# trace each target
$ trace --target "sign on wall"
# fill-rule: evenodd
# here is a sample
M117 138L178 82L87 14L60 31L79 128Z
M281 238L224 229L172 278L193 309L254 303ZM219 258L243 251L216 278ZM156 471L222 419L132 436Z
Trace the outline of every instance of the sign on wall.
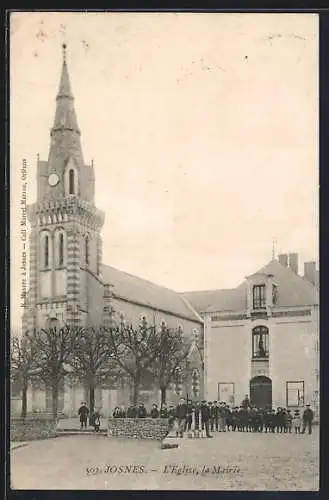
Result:
M230 405L234 407L234 400L235 384L233 383L219 382L218 385L218 401L221 402L225 402Z

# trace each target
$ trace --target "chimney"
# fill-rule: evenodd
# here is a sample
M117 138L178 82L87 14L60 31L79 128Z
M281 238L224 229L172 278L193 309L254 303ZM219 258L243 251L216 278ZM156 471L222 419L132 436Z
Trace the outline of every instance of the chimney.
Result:
M310 261L312 262L305 262L304 265L304 278L308 280L310 282L314 284L316 283L316 262L314 261Z
M278 259L281 265L286 266L284 267L288 267L288 255L286 254L279 254Z
M291 270L298 274L298 253L290 253L289 256L289 266Z

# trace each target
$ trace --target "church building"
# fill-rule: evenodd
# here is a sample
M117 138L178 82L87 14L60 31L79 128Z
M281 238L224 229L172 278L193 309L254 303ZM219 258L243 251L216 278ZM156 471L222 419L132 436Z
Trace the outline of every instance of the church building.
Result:
M203 320L184 297L176 292L103 264L101 230L106 217L95 205L95 174L93 165L87 165L84 160L81 142L81 135L74 106L74 99L71 88L66 57L66 47L63 45L63 61L59 88L56 100L56 112L50 135L50 147L48 160L37 159L37 202L28 207L28 216L31 227L29 240L30 254L30 283L25 312L23 318L23 331L65 324L96 327L122 321L135 324L145 321L150 325L166 324L170 328L181 328L185 335L193 339L189 362L190 375L185 387L181 387L171 396L175 401L183 391L198 397L203 393ZM103 388L96 389L96 405L106 410L120 404L128 404L130 396L129 390ZM59 410L67 414L75 414L81 400L89 398L85 389L65 384L65 390L60 394ZM50 393L35 387L29 391L28 410L44 411L51 408ZM159 401L158 394L155 388L146 387L141 393L141 399L147 402Z

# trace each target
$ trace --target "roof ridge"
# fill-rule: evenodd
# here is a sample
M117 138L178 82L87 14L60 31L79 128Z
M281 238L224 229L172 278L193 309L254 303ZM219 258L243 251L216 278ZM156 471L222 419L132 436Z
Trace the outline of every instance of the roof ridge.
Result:
M217 292L224 291L222 292L233 291L237 289L235 288L223 288L219 289L213 289L203 290L205 289L197 290L186 291L180 292L176 292L183 295L191 293L204 293L213 292Z
M173 289L159 284L142 277L135 274L133 274L123 270L116 267L105 264L101 264L106 267L111 268L117 271L125 274L132 277L146 282L157 287L162 288L169 291L173 292L179 296L180 296L180 293Z

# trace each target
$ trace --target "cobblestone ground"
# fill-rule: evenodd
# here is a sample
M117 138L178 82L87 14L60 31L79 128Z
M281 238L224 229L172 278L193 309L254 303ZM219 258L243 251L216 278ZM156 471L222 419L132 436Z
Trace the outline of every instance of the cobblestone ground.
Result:
M215 434L213 439L182 439L178 449L160 450L160 442L111 439L101 436L65 436L48 440L31 442L26 446L14 449L11 453L11 480L13 489L134 489L167 490L173 489L196 490L317 490L319 478L318 467L319 433L317 428L312 436L307 435L235 433L231 432ZM130 471L125 470L119 471L119 466L131 466Z

